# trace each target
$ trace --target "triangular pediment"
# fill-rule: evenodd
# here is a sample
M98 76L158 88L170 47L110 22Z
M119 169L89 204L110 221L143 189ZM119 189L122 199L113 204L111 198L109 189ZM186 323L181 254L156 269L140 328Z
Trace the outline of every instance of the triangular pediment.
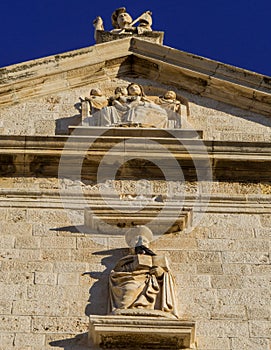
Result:
M231 66L169 47L137 38L130 37L77 50L5 67L0 70L0 110L2 121L0 134L43 135L67 134L69 126L78 124L80 120L80 96L87 96L92 87L101 87L107 97L111 96L118 85L125 86L134 81L142 85L147 96L160 96L169 89L176 91L178 99L184 98L189 101L190 113L188 121L194 129L203 131L204 139L211 140L270 141L271 78L249 71Z
M252 72L178 50L165 46L135 38L127 38L61 54L14 65L1 69L0 92L0 104L3 105L16 102L35 97L84 86L115 78L132 77L139 77L198 95L227 103L234 106L266 115L270 115L271 97L271 78Z

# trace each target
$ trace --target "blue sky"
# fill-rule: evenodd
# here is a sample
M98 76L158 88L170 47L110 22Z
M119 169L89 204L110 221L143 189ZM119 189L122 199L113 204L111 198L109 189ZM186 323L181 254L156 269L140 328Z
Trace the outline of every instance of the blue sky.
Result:
M163 1L155 0L142 1L122 0L102 0L98 1L82 0L1 0L1 9L0 33L1 39L0 67L33 59L43 57L89 46L94 44L92 20L98 15L102 17L107 30L112 29L110 17L113 11L118 7L125 6L134 19L143 12L150 9L153 13L153 29L165 31L164 44L185 51L260 73L271 76L271 27L270 23L271 5L271 0L192 0L188 1L174 0Z

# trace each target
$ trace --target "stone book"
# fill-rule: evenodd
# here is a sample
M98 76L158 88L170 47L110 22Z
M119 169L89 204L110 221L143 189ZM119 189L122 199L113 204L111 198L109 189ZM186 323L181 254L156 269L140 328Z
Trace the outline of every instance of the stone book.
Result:
M149 268L154 267L158 267L159 266L163 268L169 269L167 258L164 256L149 256L151 255L138 254L136 257L135 265L138 267L144 268L148 267Z

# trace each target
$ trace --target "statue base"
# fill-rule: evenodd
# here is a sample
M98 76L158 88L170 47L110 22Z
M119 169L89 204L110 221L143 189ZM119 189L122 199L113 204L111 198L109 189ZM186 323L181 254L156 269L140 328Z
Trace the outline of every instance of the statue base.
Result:
M178 318L169 312L165 312L160 310L144 309L134 308L130 308L132 309L117 309L112 312L111 315L133 316L139 317L137 316L144 317L153 317L158 318L156 317L167 319L172 319L176 320ZM145 256L143 255L143 257L147 257ZM151 256L146 256L149 257Z
M171 319L164 317L137 316L119 315L111 315L103 316L91 315L89 327L89 346L93 349L138 349L157 349L161 350L186 349L195 349L194 344L195 323L184 321L177 319Z
M141 34L135 33L121 33L123 34L118 33L114 33L106 31L101 30L97 30L96 33L96 44L98 44L120 39L134 37L142 39L146 41L148 41L156 43L162 45L163 43L164 36L164 32L158 31L151 31L145 32Z

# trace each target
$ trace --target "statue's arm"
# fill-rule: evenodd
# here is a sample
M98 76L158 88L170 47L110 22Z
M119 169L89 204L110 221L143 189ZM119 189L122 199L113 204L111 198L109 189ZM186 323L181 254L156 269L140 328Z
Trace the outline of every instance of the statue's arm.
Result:
M190 114L189 101L185 98L179 95L178 96L179 101L180 99L180 103L186 106L187 114L188 117Z
M133 255L127 256L119 260L115 266L114 269L115 272L120 272L125 270L124 267L126 265L132 264L134 261L134 257Z
M158 278L162 277L164 273L165 272L167 271L163 268L159 266L154 266L156 267L152 267L150 270L150 274L156 275L155 276Z

